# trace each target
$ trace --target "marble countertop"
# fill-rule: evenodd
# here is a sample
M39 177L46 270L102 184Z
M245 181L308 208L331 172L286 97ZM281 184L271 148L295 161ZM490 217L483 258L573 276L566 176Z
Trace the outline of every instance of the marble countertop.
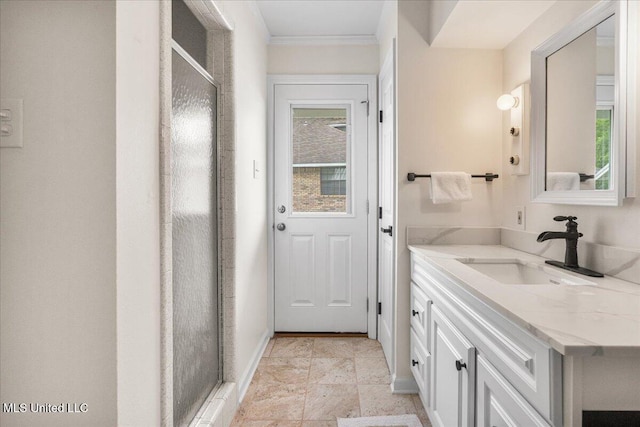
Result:
M584 286L557 284L514 285L504 284L463 264L472 260L517 259L527 263L544 264L544 258L499 245L410 245L409 249L415 255L454 277L462 287L500 313L550 345L563 355L584 356L640 357L640 285L606 276L602 278L588 277L557 269L564 274L595 283L595 286ZM557 267L548 266L551 270Z

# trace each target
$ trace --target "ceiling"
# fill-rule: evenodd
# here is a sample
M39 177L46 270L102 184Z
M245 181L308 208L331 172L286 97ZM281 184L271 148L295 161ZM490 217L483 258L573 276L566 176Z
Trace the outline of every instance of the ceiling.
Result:
M258 0L257 4L273 42L279 39L295 39L333 37L351 38L364 37L374 38L377 29L384 1L377 0Z
M376 34L384 4L383 0L258 0L254 3L262 16L272 44L314 44L329 40L344 43L377 43ZM430 13L437 13L436 9L440 8L445 9L444 22L436 34L432 34L431 46L443 48L465 48L502 49L554 4L557 0L447 0L430 3Z
M503 0L459 0L452 9L446 21L431 43L431 47L453 48L503 49L556 2L555 0L529 0L525 1Z

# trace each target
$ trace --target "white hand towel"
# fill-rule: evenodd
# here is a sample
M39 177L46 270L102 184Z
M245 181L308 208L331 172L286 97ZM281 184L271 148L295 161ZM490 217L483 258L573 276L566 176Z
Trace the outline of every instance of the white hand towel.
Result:
M434 204L440 204L472 200L471 185L471 179L470 175L464 172L431 172L431 199Z
M547 172L547 191L569 191L580 190L580 177L579 173L571 172Z

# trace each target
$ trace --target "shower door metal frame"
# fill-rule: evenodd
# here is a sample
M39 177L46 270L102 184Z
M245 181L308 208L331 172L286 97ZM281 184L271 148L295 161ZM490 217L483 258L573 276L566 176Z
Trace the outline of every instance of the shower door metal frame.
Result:
M217 285L217 309L218 317L217 321L218 333L218 379L212 391L217 390L223 382L223 338L224 334L223 323L223 311L222 272L222 241L221 237L222 229L222 212L220 195L222 190L221 185L222 176L221 171L222 166L220 137L221 125L221 112L220 91L221 85L210 75L208 71L204 68L181 47L173 38L171 41L171 48L186 61L211 84L216 88L216 137L212 145L214 145L216 150L215 164L216 168L216 209L215 213L216 217L216 237L217 257L216 261Z

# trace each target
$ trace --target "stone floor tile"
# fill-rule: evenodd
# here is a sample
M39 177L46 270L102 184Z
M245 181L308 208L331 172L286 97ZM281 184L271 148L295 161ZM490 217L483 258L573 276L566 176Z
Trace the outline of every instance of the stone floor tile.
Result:
M358 384L390 384L390 376L385 358L357 358L355 360L355 364Z
M351 340L354 338L316 338L313 347L313 357L318 358L350 358L354 357L354 346Z
M363 417L370 416L396 415L416 413L416 409L411 395L399 394L391 394L389 385L358 385L361 412Z
M251 397L251 400L242 405L242 418L246 420L300 420L302 419L306 388L306 384L259 384Z
M271 357L262 359L254 376L254 380L260 384L276 383L285 384L301 384L306 383L308 379L311 360L310 358L282 358Z
M413 402L416 408L416 413L421 422L424 427L430 427L432 426L422 402L419 395L412 395Z
M356 384L356 373L353 359L349 358L313 358L311 361L311 366L308 380L310 384Z
M380 343L376 340L365 338L354 338L353 342L355 357L361 358L365 357L369 357L384 358L384 354Z
M265 358L271 357L270 356L270 354L273 348L275 341L275 339L273 338L271 339L270 339L266 347L262 357Z
M303 357L311 357L314 343L314 338L276 338L269 357L294 357L298 358Z
M337 427L337 421L303 421L302 423L302 427Z
M350 418L360 416L360 409L358 399L358 390L356 385L334 384L309 384L307 392L307 396L305 404L303 420L318 420L335 421L338 417L343 418Z

